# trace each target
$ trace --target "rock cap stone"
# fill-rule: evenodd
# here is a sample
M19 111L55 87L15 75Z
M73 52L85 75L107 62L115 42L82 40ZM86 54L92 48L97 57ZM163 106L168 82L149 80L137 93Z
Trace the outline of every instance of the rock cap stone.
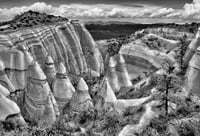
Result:
M83 78L81 77L79 80L77 87L77 90L84 91L88 91L89 90L88 86Z

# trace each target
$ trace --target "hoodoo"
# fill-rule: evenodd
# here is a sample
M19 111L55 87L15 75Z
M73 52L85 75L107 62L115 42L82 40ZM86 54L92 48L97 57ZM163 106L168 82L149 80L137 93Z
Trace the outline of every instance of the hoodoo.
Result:
M114 92L113 91L106 77L105 77L102 82L100 86L101 92L102 94L103 92L102 96L104 97L106 103L107 102L113 102L117 100L117 99Z
M49 83L50 86L51 84L53 79L55 78L56 74L56 69L54 63L54 62L51 56L48 56L45 62L45 63L44 73L46 74L48 83Z
M106 109L106 107L110 107L110 106L115 110L120 113L124 113L122 112L125 111L127 107L133 106L137 106L141 105L152 98L152 96L144 97L136 99L117 99L114 92L110 86L110 85L106 78L104 76L104 78L101 84L100 83L100 87L98 91L98 96L100 96L104 99L105 103L105 105L103 105ZM100 101L96 107L100 107Z
M56 113L54 109L54 105L52 103L51 95L49 95L47 99L46 105L45 106L44 115L44 119L47 124L48 122L48 125L50 125L54 123L55 123L56 119Z
M35 63L32 67L30 71L29 78L28 76L27 88L25 94L25 108L26 114L29 118L33 119L35 118L39 118L43 116L45 108L46 103L51 90L47 82L46 77L42 70L37 62L35 62Z
M21 112L19 108L16 103L9 99L5 96L0 93L0 122L7 122L12 123L17 126L18 125L24 125L26 124L23 117L21 116Z
M21 66L21 70L25 70L26 69L31 65L34 63L34 59L28 49L29 48L24 45L20 45L22 46L18 46L19 52L20 50L23 54L21 58L24 60L21 60L22 65ZM19 65L18 63L17 65Z
M117 57L117 65L116 70L118 74L118 80L121 87L128 87L132 86L132 84L127 70L125 61L122 55L120 54L118 54Z
M73 95L72 99L70 103L70 107L71 107L73 111L78 112L86 110L90 108L93 108L93 105L92 100L88 91L89 91L88 85L86 84L85 80L81 77L78 83L76 92Z
M52 84L52 88L53 94L56 100L59 107L60 112L62 113L63 109L66 105L67 104L69 103L73 95L74 92L75 94L75 90L69 78L66 73L66 69L63 63L61 62L60 62L57 68L57 72L56 76L53 81Z
M200 96L200 89L199 91L200 83L199 85L200 79L200 47L198 47L195 54L192 58L190 62L189 61L189 66L187 70L186 77L185 85L184 89L188 92L186 93L193 93L199 96Z
M0 60L0 84L7 88L10 92L14 92L16 89L15 88L9 79L7 75L8 74L6 74L4 69L5 69L3 62Z
M113 89L114 92L118 92L120 90L119 81L118 83L118 78L116 70L116 63L113 57L110 57L109 60L109 62L107 71L106 75L107 73L107 78L109 82L109 84L110 84L112 89Z
M117 101L117 99L114 92L111 87L106 77L104 77L103 81L102 79L100 86L99 84L99 89L96 91L98 91L97 94L97 98L98 98L97 102L95 106L98 110L102 110L102 108L106 108L107 107L112 106L114 101ZM104 102L101 101L103 100Z
M196 49L199 47L200 43L200 27L197 32L195 37L189 45L187 50L183 58L183 61L185 65L188 65L189 62L195 53Z

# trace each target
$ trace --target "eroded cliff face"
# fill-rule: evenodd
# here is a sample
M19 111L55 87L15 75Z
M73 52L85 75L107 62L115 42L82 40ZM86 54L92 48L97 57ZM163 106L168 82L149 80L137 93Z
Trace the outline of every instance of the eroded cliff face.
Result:
M38 61L43 70L45 61L48 55L52 57L55 63L62 61L64 61L66 67L69 73L78 75L86 73L90 71L90 70L95 71L98 73L102 72L103 67L101 54L96 46L96 44L89 33L84 26L78 23L73 24L68 22L63 22L65 23L61 23L54 25L44 26L33 28L24 29L9 33L1 34L0 37L1 53L0 57L4 64L6 69L17 70L26 70L30 64L26 60L26 55L22 49L22 48L26 48L35 61Z
M89 79L98 76L103 73L104 69L103 59L95 42L90 34L82 24L66 21L44 26L44 25L20 29L13 31L8 31L0 34L0 86L4 86L13 95L10 95L10 99L14 100L18 105L24 117L33 120L44 119L49 124L54 123L57 116L59 116L62 109L69 101L71 98L67 100L61 98L69 97L69 93L70 87L77 83L70 83L71 78L79 78L79 76L87 76ZM65 81L57 82L53 84L52 81L58 80L57 77L61 80L67 80L68 82ZM60 105L59 100L64 100L64 104L63 107ZM65 70L64 72L59 66L61 62ZM55 66L52 71L52 65ZM73 88L72 95L75 92ZM59 93L62 95L54 95ZM9 117L9 113L5 115ZM57 87L54 87L56 83Z
M154 33L147 29L144 29L146 30L136 32L134 35L130 36L130 38L123 40L124 39L110 40L105 41L107 40L98 41L97 43L99 44L99 48L105 61L105 67L107 66L106 61L108 54L112 56L118 53L122 54L125 60L128 72L132 80L133 79L137 78L140 76L142 77L149 74L154 72L161 68L164 61L168 61L174 66L178 68L178 64L179 65L175 59L178 55L177 56L177 51L182 45L181 40L177 39L177 35L179 34L180 37L184 36L178 33L178 32L176 33L170 29L166 29L160 29L160 31L162 30L164 34L168 34L164 32L169 30L169 34L170 34L174 32L174 34L178 34L176 35L172 35L173 38L165 38L164 36L160 36L162 33L158 35Z

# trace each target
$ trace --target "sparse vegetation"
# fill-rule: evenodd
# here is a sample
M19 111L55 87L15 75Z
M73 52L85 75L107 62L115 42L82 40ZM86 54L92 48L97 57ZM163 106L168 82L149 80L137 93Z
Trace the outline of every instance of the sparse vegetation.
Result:
M34 11L30 11L32 10L28 11L20 15L15 16L11 21L3 22L0 23L0 26L4 26L9 24L9 27L3 28L0 29L0 31L17 30L15 29L23 28L27 28L36 26L41 25L47 25L52 24L58 22L68 21L68 19L60 16L56 16L45 14L47 13L42 13Z
M181 90L182 82L181 83L182 77L185 74L186 68L182 63L182 58L186 51L188 44L185 37L177 40L180 40L182 44L176 51L176 60L181 66L181 73L175 73L169 62L164 62L163 68L167 74L162 76L152 75L149 84L150 85L135 92L134 87L126 89L116 94L117 98L128 99L133 99L148 96L151 94L151 89L156 86L159 92L153 99L159 99L163 101L163 103L160 107L161 113L159 117L152 120L150 124L143 133L136 134L139 136L166 136L170 135L168 127L170 123L175 127L181 136L198 136L200 133L200 122L199 118L200 104L200 98L196 98L192 95L185 99L178 95ZM115 111L110 111L106 109L101 109L101 112L96 108L91 109L78 113L70 111L61 117L59 117L54 125L50 126L44 122L38 121L27 121L28 125L27 128L21 129L16 128L13 130L9 130L9 125L6 129L2 124L0 127L0 135L3 136L69 136L116 136L123 127L129 124L137 124L144 110L144 106L140 106L136 107L128 107L121 115ZM42 24L47 25L58 21L67 21L67 18L57 17L43 13L29 11L21 15L17 15L9 24L9 29L14 30L21 28L28 28ZM141 38L144 34L133 35L129 36L121 36L114 40L110 40L107 51L111 56L117 54L122 46L124 44L136 39ZM192 23L191 27L185 28L180 25L172 24L166 24L172 28L177 27L183 31L195 32L199 24ZM154 44L158 41L155 39L145 43L150 48L156 50L160 48L160 43ZM87 79L87 77L84 77L89 87L93 86L95 84L100 82L102 78ZM136 80L135 78L133 84L142 79L139 75ZM170 107L169 103L176 104L177 108ZM90 90L90 94L92 98L96 95ZM161 26L157 24L149 27ZM73 84L75 88L77 84ZM4 31L1 28L0 31Z

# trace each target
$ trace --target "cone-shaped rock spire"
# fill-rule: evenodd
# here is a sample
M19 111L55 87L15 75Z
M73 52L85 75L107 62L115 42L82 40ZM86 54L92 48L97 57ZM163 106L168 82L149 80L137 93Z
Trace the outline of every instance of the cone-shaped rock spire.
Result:
M28 50L28 48L23 45L19 46L18 49L22 51L24 54L24 61L23 61L25 65L24 69L25 67L25 69L30 65L33 63L34 63L34 59L33 58Z
M39 64L37 63L39 62L35 62L31 70L30 71L30 76L28 77L35 79L41 80L45 80L46 78L46 76L42 70Z
M57 67L57 73L64 74L66 73L66 68L62 62L60 62Z
M116 71L116 63L113 57L110 57L107 71L107 78L109 82L109 84L110 84L112 89L113 89L114 92L118 92L120 89L120 87L118 81L118 77Z
M56 115L53 104L52 103L51 96L49 95L47 99L47 101L45 106L44 115L44 119L47 124L48 122L48 125L54 124L56 120Z
M77 86L77 90L80 91L88 91L89 90L88 86L83 78L80 78L80 79Z
M109 68L115 68L116 66L116 62L113 57L109 57L109 63L108 64Z
M75 90L70 80L66 74L66 69L63 63L60 63L57 68L57 73L56 77L53 81L52 83L52 87L53 95L54 95L58 105L60 111L62 112L64 107L69 103Z
M45 109L46 102L50 92L51 91L46 79L46 77L44 73L40 67L38 63L35 63L32 67L31 71L30 72L30 76L29 74L28 81L25 96L25 110L27 111L28 117L33 118L34 118L34 116L38 117L38 118L42 117Z
M51 56L48 56L45 62L45 64L50 65L54 64L54 62Z
M101 94L105 100L105 102L113 102L117 100L117 99L114 92L111 87L106 77L104 77L104 79L102 81L101 86L100 84Z
M44 74L45 73L46 74L48 83L49 83L50 86L52 82L56 75L56 71L55 67L54 62L51 56L48 56L45 62Z
M34 60L27 48L25 48L23 49L24 55L24 62L27 66L25 67L27 67L33 63L34 63ZM24 47L24 46L23 45L23 47Z
M70 108L71 106L72 110L78 112L86 110L93 107L92 99L91 98L88 91L89 89L86 83L83 78L80 78L80 79L77 86L77 90L74 94L70 103Z
M119 83L121 87L128 87L132 86L132 84L127 70L124 58L123 57L121 54L118 54L117 59L118 65L117 63L116 71L117 69Z
M59 117L60 115L60 113L58 105L53 94L52 93L51 91L49 95L50 96L52 104L53 104L53 106L55 113L56 117Z
M110 104L112 105L116 100L117 102L117 99L114 92L111 87L106 77L104 77L99 86L98 91L97 89L96 103L95 105L96 109L100 110L100 111L105 108L107 108L105 107Z
M107 70L109 63L110 57L109 53L107 53L104 60L105 70Z

